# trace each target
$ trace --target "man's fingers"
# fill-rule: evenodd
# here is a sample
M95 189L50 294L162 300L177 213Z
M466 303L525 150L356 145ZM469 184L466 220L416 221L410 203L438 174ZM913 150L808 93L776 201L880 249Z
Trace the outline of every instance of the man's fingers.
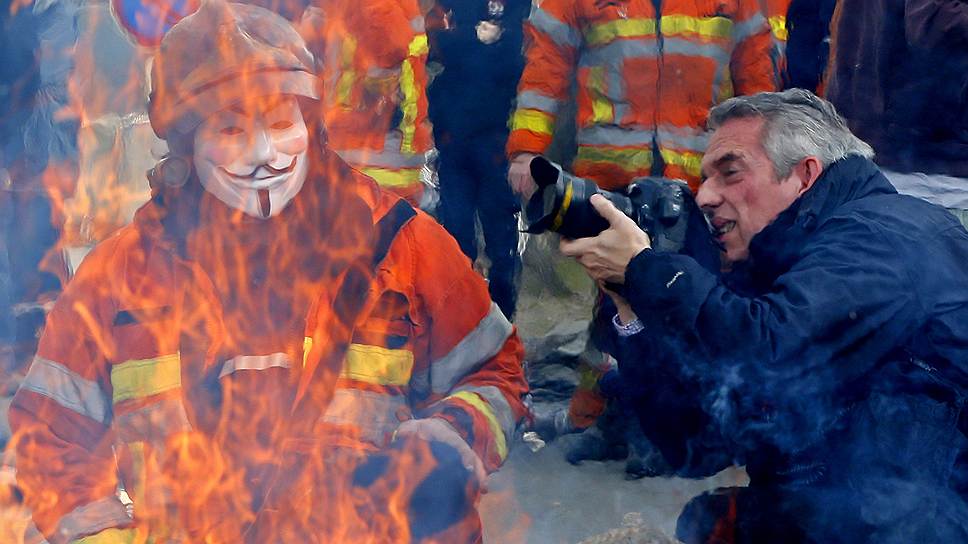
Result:
M600 194L595 194L590 198L590 202L597 212L608 221L611 226L615 226L623 219L628 219L626 215L616 208L613 204Z
M559 248L562 254L568 256L577 257L587 253L594 242L592 238L583 238L571 240L571 239L562 238L559 244Z

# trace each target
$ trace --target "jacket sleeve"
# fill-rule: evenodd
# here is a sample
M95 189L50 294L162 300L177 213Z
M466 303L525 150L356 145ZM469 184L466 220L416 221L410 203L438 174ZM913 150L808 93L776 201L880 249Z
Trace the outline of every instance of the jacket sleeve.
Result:
M441 418L451 424L482 460L487 470L494 471L505 461L517 423L527 414L522 398L528 392L522 366L523 347L513 327L496 305L491 302L484 280L473 270L455 242L439 225L429 219L418 225L424 236L421 247L432 241L435 248L432 255L424 255L417 267L419 296L424 302L424 314L429 330L429 363L426 370L414 378L420 389L429 389L429 396L417 405L419 416Z
M132 523L116 494L116 465L111 447L113 435L109 430L112 420L111 391L106 358L111 351L111 307L101 259L105 252L96 252L89 257L58 300L48 317L45 331L27 375L11 405L10 422L16 437L17 477L36 525L52 544L61 544L111 528L127 527Z
M801 252L799 261L777 279L764 296L746 297L733 292L689 257L646 251L633 258L626 275L627 296L648 331L671 338L677 330L695 331L696 345L685 348L695 356L682 358L683 372L704 378L704 404L724 435L741 442L742 448L770 442L781 450L822 435L837 418L845 386L868 372L917 326L921 311L915 288L897 254L896 247L871 225L847 218L830 220L811 236L815 239Z
M526 58L525 65L518 88L517 105L510 121L511 132L507 145L508 156L523 152L542 153L550 145L558 112L568 98L569 87L573 77L582 40L579 22L575 13L576 2L565 0L548 0L532 5L531 13L525 25Z
M908 43L914 46L930 49L942 46L953 51L963 51L968 45L968 2L961 0L906 0L905 5L905 30Z
M733 28L733 40L735 45L730 62L730 73L736 95L747 95L763 91L774 91L778 89L780 74L776 71L779 65L775 63L775 52L770 25L764 16L757 0L741 0L739 12Z

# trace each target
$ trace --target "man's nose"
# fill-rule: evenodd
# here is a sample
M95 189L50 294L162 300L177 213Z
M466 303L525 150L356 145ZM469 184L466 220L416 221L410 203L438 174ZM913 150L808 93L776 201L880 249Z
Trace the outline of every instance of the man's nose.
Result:
M705 182L700 186L696 195L696 202L697 206L704 210L712 209L720 205L722 201L722 198L718 191L714 190L713 183Z

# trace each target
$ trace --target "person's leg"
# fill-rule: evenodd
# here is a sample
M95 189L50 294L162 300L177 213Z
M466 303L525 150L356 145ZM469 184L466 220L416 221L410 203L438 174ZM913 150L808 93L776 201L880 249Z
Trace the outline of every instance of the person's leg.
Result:
M477 256L477 250L474 219L475 215L475 181L469 173L469 165L466 159L469 152L466 150L467 142L460 141L451 135L441 135L437 144L440 155L438 172L440 189L439 217L442 224L457 241L461 249L473 263Z
M481 222L485 244L485 251L491 263L488 273L489 289L492 299L509 319L513 319L516 308L518 279L521 271L521 259L517 250L519 237L517 215L519 204L507 181L507 163L504 151L507 133L501 131L482 135L475 139L475 173L478 179L477 209Z

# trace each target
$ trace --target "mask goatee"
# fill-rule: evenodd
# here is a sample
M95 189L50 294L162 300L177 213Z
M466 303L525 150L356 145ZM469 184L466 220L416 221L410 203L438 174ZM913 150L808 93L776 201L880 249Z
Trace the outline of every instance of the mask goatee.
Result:
M268 189L259 189L258 192L260 206L263 218L267 218L270 216L271 208L270 197Z

